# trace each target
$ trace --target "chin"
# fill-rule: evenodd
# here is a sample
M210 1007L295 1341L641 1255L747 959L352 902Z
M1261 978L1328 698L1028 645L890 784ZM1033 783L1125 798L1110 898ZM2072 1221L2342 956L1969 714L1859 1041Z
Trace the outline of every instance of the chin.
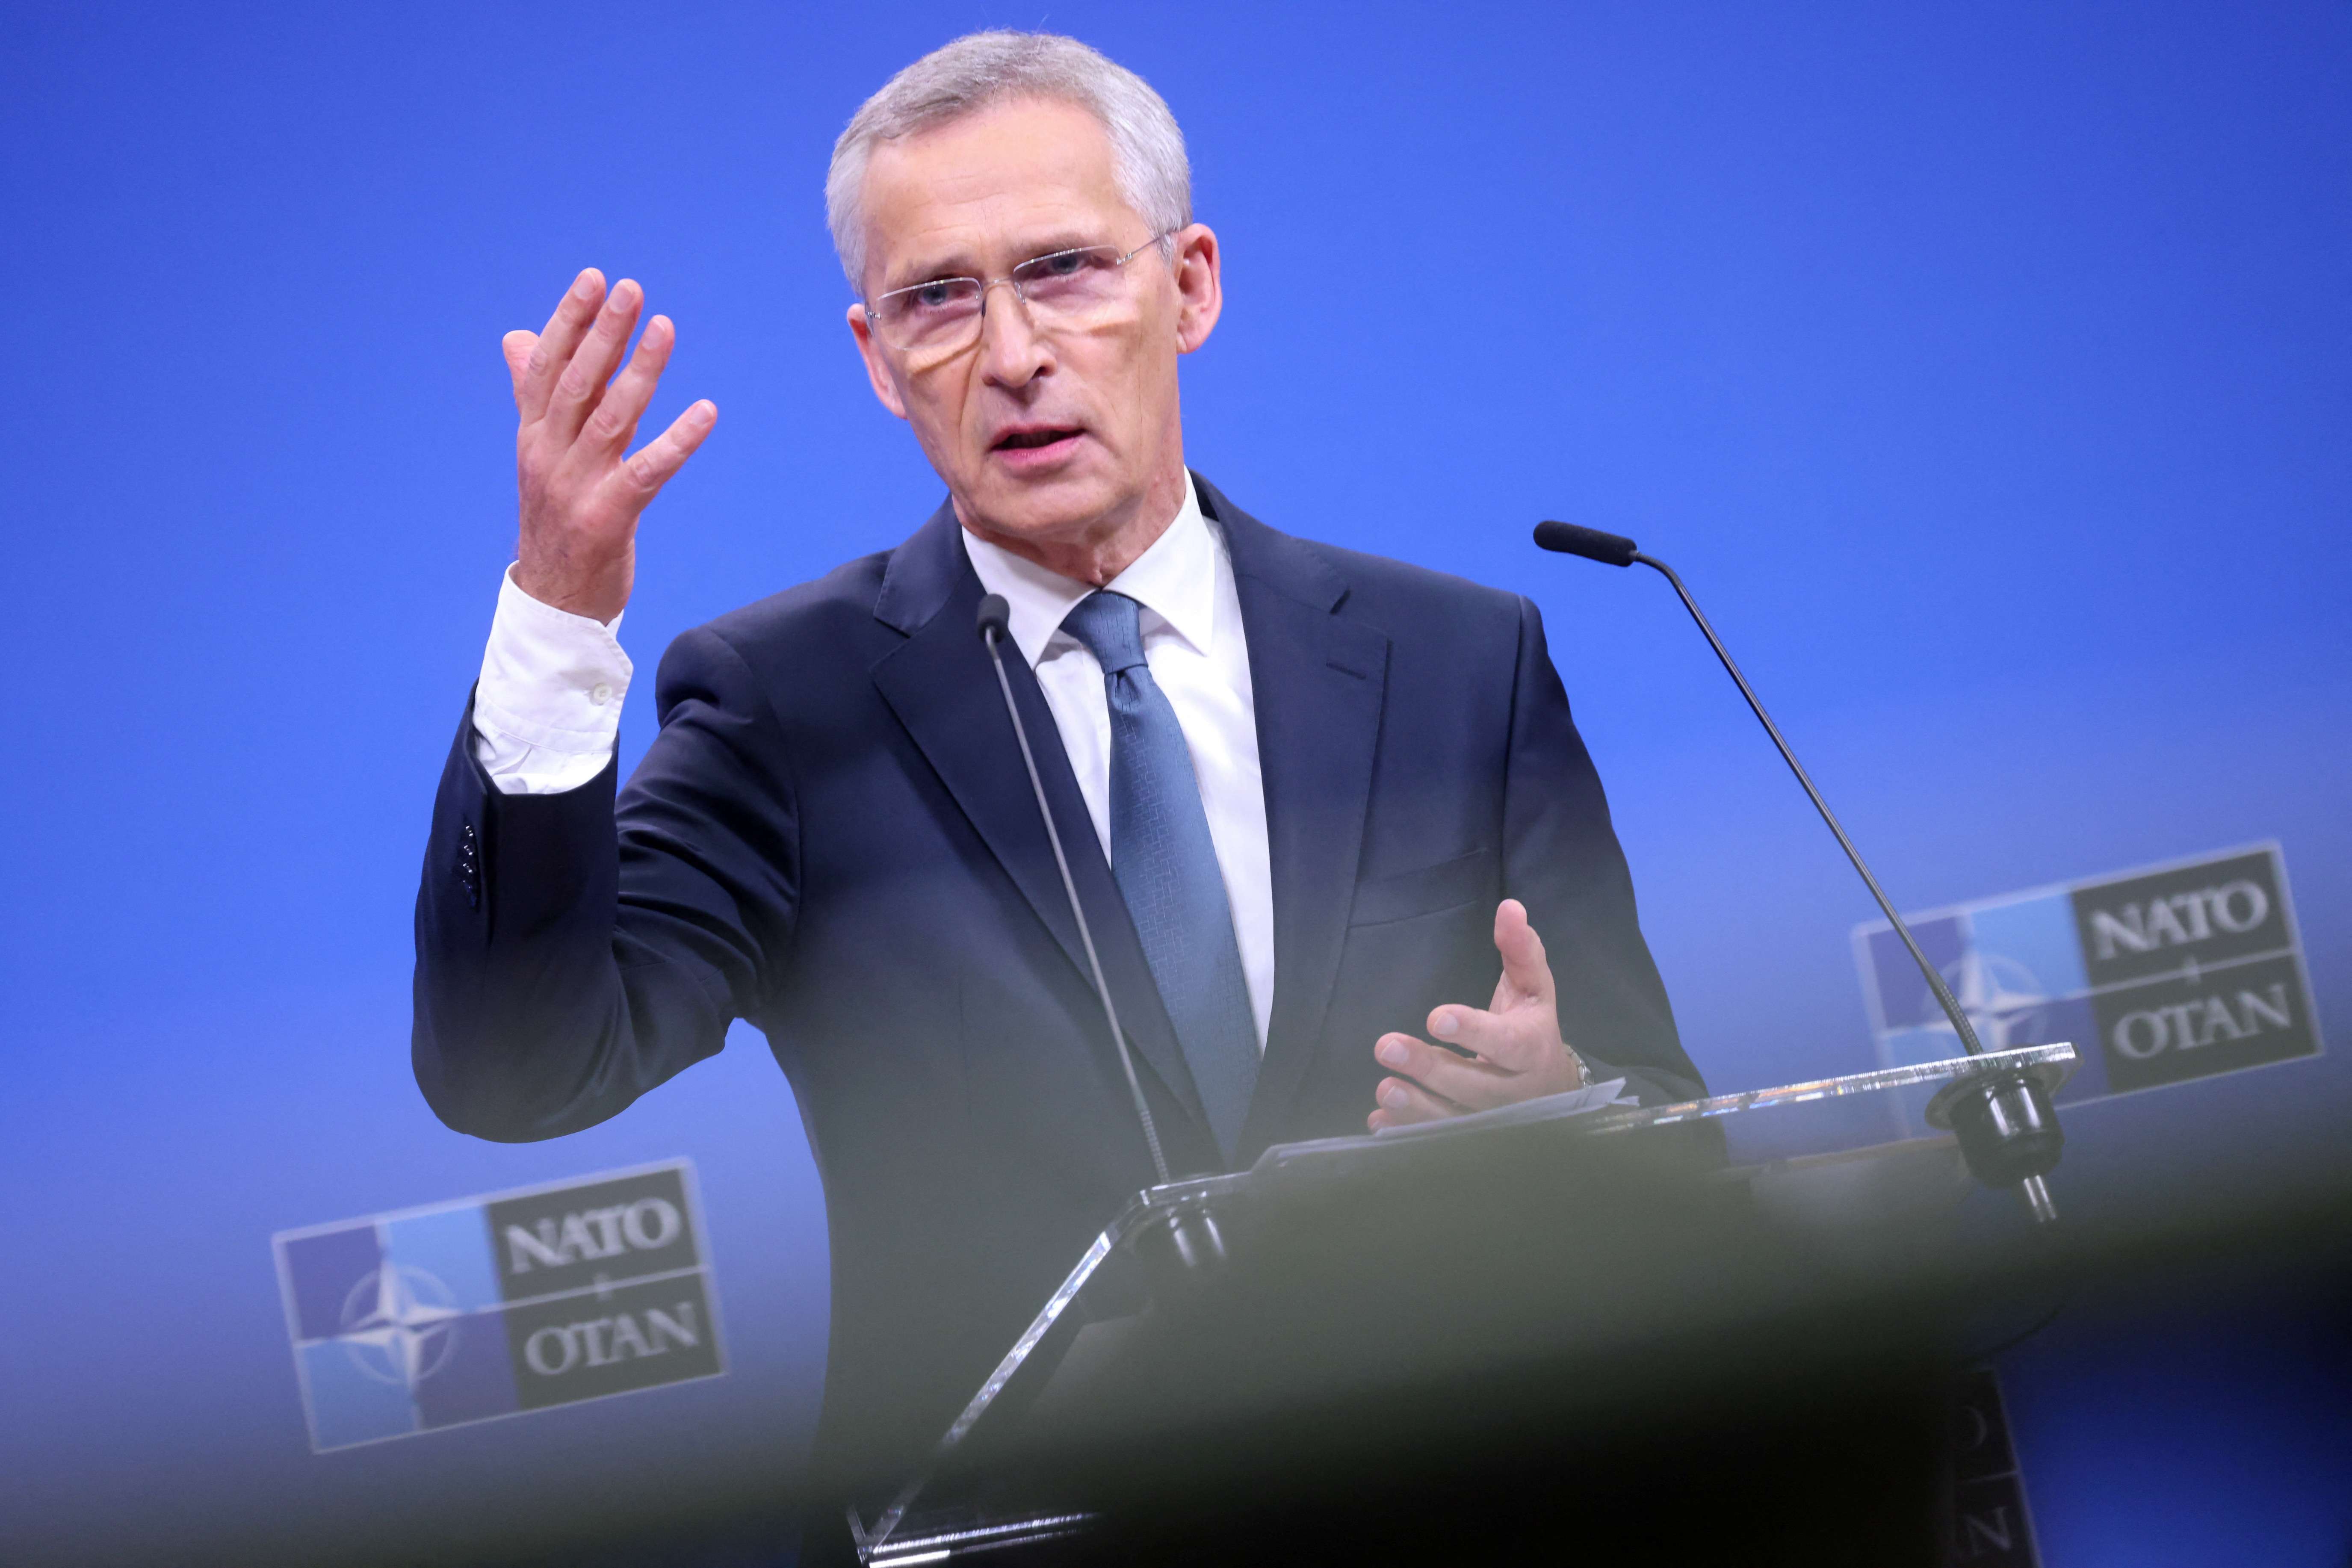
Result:
M1087 526L1119 501L1118 489L1097 476L1056 476L1030 483L992 476L995 480L980 493L982 525L989 531L1023 538L1042 539L1076 536L1087 531Z

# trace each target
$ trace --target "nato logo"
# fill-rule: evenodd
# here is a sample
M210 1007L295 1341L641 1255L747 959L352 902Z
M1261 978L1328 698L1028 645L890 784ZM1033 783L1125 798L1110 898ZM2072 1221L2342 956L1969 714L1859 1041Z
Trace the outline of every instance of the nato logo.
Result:
M721 1373L720 1347L688 1162L674 1163L277 1234L272 1243L314 1451L324 1451Z
M2063 1041L2076 1044L2081 1067L2056 1099L2063 1104L2317 1055L2322 1046L2279 849L2274 843L1975 902L1911 919L1915 934L1989 1049ZM1957 1057L1962 1047L1893 929L1878 922L1855 928L1853 942L1881 1059L1889 1067Z

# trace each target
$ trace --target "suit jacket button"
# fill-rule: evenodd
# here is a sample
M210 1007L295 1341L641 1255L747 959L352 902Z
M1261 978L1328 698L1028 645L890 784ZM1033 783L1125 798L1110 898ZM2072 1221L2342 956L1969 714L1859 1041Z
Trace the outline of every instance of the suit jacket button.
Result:
M479 909L479 870L478 837L473 826L467 822L462 828L457 870L458 878L467 894L469 908Z

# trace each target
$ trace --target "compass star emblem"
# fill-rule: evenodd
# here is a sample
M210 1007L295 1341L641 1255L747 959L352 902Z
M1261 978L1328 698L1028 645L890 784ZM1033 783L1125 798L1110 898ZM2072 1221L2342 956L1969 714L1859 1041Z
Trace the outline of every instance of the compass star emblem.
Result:
M459 1326L453 1321L464 1315L446 1286L431 1273L387 1261L358 1280L346 1299L337 1336L356 1365L371 1378L412 1388L442 1369L454 1348Z
M1999 1051L2014 1046L2039 1043L2044 1013L2053 999L2031 969L2011 958L1988 953L1972 945L1965 949L1958 962L1944 970L1943 976L1987 1049ZM1948 1031L1950 1026L1931 995L1922 1009L1921 1023Z

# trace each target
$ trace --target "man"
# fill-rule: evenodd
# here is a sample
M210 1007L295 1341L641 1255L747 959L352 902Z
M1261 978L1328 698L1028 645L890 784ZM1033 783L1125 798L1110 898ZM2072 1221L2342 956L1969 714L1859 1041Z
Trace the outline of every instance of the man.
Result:
M1210 337L1222 304L1218 238L1192 218L1181 134L1142 80L1070 39L1001 33L965 37L908 68L859 110L835 149L827 206L857 301L847 321L879 400L910 426L950 499L907 542L682 636L656 679L662 731L616 805L613 734L631 669L613 636L634 579L635 519L716 424L707 402L625 457L675 337L659 315L620 369L643 295L584 271L541 332L506 340L520 417L520 537L477 689L443 776L419 899L415 1063L421 1088L450 1126L498 1140L549 1138L598 1121L720 1045L733 1017L757 1023L792 1080L826 1187L834 1272L833 1341L819 1450L841 1476L888 1473L930 1441L1122 1200L1153 1174L974 612L987 592L1010 604L1009 672L1169 1163L1180 1173L1244 1166L1271 1142L1394 1126L1626 1075L1654 1096L1699 1090L1637 926L1629 879L1531 605L1510 595L1274 532L1183 466L1177 362Z

